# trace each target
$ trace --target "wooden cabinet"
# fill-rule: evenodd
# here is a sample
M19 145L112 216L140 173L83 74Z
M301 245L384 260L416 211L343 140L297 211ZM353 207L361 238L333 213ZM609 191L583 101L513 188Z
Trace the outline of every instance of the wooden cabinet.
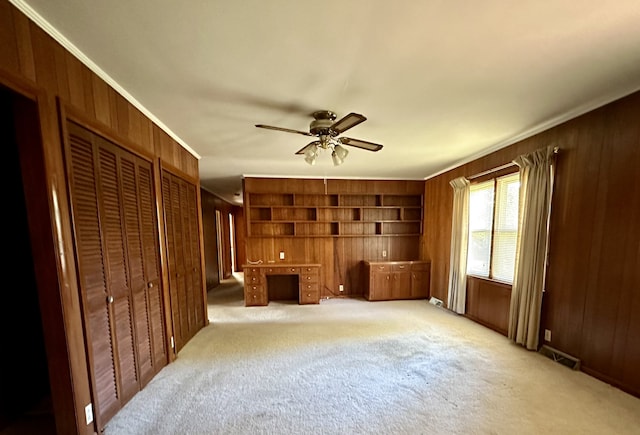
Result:
M288 265L243 265L244 275L245 306L265 306L269 303L268 275L297 275L299 284L298 295L298 300L299 304L318 304L320 300L320 281L321 283L320 270L321 266L318 264L292 264Z
M95 418L99 429L167 363L166 336L160 273L159 247L152 164L78 125L68 121L65 149L77 260L83 315L85 323Z
M419 261L399 261L397 262L365 262L365 290L364 295L366 299L371 301L378 300L419 299L428 297L430 263Z

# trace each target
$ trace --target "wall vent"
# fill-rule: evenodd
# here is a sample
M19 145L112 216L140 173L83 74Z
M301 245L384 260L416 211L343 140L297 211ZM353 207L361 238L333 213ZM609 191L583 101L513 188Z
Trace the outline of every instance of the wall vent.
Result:
M539 351L543 355L557 362L574 370L580 370L580 360L563 352L562 352L547 345L543 345Z

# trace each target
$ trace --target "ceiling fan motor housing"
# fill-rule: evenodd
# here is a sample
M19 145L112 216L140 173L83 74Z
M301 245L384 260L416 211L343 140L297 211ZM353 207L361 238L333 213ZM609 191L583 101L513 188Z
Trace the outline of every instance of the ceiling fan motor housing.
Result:
M314 120L310 124L310 133L314 135L328 135L335 136L335 132L332 131L330 127L332 126L336 118L336 114L330 111L317 111L313 113Z

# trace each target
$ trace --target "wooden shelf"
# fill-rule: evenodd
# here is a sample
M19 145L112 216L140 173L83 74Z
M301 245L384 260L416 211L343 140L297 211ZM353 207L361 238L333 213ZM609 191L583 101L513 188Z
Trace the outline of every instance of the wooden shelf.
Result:
M248 236L253 237L348 237L391 236L420 236L422 229L422 194L381 194L359 193L337 194L273 193L248 193L246 206L248 219Z

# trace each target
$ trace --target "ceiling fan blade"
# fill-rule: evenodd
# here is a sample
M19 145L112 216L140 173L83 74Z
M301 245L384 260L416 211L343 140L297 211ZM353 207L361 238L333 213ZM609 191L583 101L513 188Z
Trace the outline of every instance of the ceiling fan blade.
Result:
M301 149L299 150L295 153L296 155L300 154L304 154L307 150L315 145L319 145L320 143L320 141L315 141L308 144Z
M367 118L360 114L354 113L352 112L332 124L330 128L334 132L338 135L351 128L365 121Z
M339 139L342 144L359 148L371 151L378 151L383 148L383 145L373 143L357 139L343 137Z
M269 129L274 130L287 132L291 133L295 133L307 136L314 136L314 135L308 132L285 128L259 124L254 125L259 128Z

